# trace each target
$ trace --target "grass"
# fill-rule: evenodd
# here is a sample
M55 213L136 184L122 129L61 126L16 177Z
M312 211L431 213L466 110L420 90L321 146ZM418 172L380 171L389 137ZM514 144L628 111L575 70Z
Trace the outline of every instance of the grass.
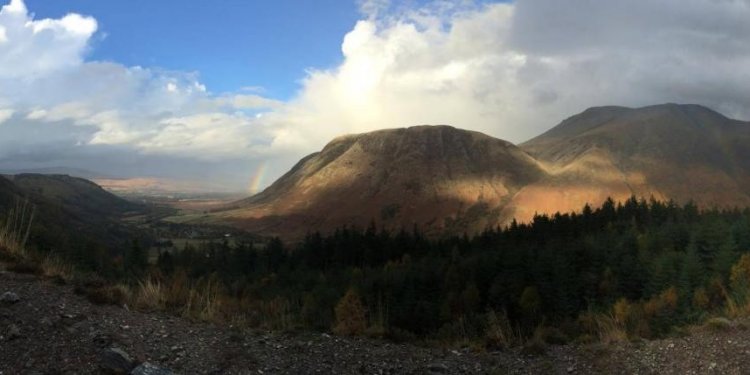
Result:
M28 254L25 245L28 240L36 211L35 206L27 200L22 200L18 199L14 207L10 209L6 216L5 221L0 224L0 247L8 256L23 259L28 258Z
M160 282L154 280L150 278L143 281L138 282L135 288L133 302L133 306L142 311L152 311L163 310L166 305L165 289Z
M725 331L729 330L733 326L732 322L728 319L723 317L716 317L708 319L704 324L703 327L712 331Z
M491 348L506 349L517 345L523 342L523 339L519 327L514 328L505 312L499 313L492 311L488 313L487 320L487 325L485 341L487 346Z
M599 342L608 344L628 341L628 335L625 325L611 314L603 313L586 312L580 316L579 321L581 324L587 331L596 336Z

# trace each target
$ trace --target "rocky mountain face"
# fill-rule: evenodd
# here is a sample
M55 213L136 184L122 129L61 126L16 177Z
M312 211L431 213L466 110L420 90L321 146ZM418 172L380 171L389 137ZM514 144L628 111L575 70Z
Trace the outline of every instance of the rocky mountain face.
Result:
M593 108L567 119L544 134L518 146L483 134L444 126L421 126L340 137L332 141L320 152L309 155L263 192L235 204L228 210L215 214L213 218L255 231L293 237L311 230L327 231L345 225L367 226L371 222L390 229L411 228L414 224L430 234L476 232L491 226L508 224L511 220L527 221L537 213L567 212L581 209L585 204L600 205L608 196L620 201L634 195L645 198L672 199L681 202L692 200L704 207L750 206L750 124L729 119L707 108L695 105L667 104L642 108L608 107Z
M543 169L533 158L513 144L480 133L461 130L446 126L418 126L404 129L386 130L337 138L331 142L320 152L308 156L262 193L237 203L233 209L218 215L252 230L285 234L290 230L299 235L310 229L331 230L345 224L365 227L371 222L393 229L404 227L410 230L414 224L427 232L458 231L483 228L500 222L500 208L508 204L521 188L545 176Z

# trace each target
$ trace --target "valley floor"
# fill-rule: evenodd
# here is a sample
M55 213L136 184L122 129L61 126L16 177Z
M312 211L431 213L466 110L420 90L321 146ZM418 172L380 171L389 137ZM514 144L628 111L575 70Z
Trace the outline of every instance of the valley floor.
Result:
M192 321L158 313L133 312L121 307L95 305L74 293L72 286L60 285L31 276L4 272L0 267L0 294L11 292L18 296L18 302L0 302L0 375L21 374L101 374L107 348L120 348L138 362L148 362L182 374L360 374L589 374L750 374L750 331L737 323L719 330L697 330L687 337L638 343L622 343L610 345L550 346L543 355L527 356L515 350L475 354L469 351L420 347L369 339L345 338L313 333L280 334L238 329Z

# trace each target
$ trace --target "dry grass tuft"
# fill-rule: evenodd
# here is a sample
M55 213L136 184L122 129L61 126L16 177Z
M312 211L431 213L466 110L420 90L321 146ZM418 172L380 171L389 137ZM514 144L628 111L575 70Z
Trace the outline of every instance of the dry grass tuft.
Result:
M86 287L76 286L76 292L84 295L87 299L93 303L101 305L114 305L121 306L127 303L130 299L131 294L129 288L125 285L117 285Z
M608 344L628 341L628 336L625 325L617 320L614 315L600 313L586 312L579 317L579 321L583 327L597 337L600 343Z
M34 205L29 202L27 198L26 200L17 199L14 207L7 212L4 222L0 222L0 249L8 255L21 259L26 259L28 256L25 245L29 237L36 210Z
M703 328L713 331L726 331L732 328L733 324L729 319L722 317L716 317L708 320L704 323Z
M146 279L148 280L139 282L134 293L133 306L139 310L150 311L163 310L166 305L166 288L163 287L161 283L152 279Z
M523 340L520 331L520 327L514 330L505 311L499 314L494 311L490 311L487 316L487 326L485 336L485 344L488 348L499 349L507 349L522 343Z
M40 263L41 272L43 276L54 279L61 283L66 283L72 281L75 274L73 266L52 255L47 255Z

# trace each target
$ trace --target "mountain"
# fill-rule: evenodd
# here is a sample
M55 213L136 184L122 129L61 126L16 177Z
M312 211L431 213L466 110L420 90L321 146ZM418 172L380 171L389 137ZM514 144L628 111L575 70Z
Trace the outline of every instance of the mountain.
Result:
M27 174L59 175L67 175L91 180L99 178L113 178L106 174L81 168L59 167L47 167L45 168L31 168L7 170L0 171L0 174L10 175Z
M79 246L81 242L92 241L115 248L122 248L131 240L138 237L134 230L123 224L120 219L126 214L144 210L142 206L122 199L104 190L94 183L84 179L62 175L22 174L0 176L0 223L4 220L7 213L19 204L28 204L34 211L32 242L38 246L56 249Z
M483 134L444 126L420 126L344 136L333 140L320 152L305 157L286 174L261 193L236 203L228 210L213 214L210 219L223 221L257 232L295 237L311 230L327 231L345 225L367 226L371 221L387 228L409 228L415 224L428 233L459 233L480 231L488 226L503 225L514 219L528 222L535 214L578 211L586 204L599 205L608 197L623 201L633 195L644 198L669 199L682 203L692 200L702 207L750 206L750 124L728 118L707 108L695 105L666 104L641 108L609 107L592 108L569 118L545 133L518 146Z
M725 207L750 206L750 123L733 120L702 106L665 104L634 109L621 107L601 107L589 109L565 121L543 134L519 146L545 166L550 176L522 189L507 210L520 219L527 219L535 212L553 212L580 209L585 203L600 204L608 195L619 201L633 195L646 198L671 199L682 203L692 200L702 207Z
M417 126L403 129L383 130L365 134L344 136L333 140L320 152L305 157L286 174L261 193L235 204L233 209L219 214L220 218L228 220L254 231L284 234L291 232L298 235L310 229L330 230L345 224L363 227L374 221L380 226L397 229L403 227L410 229L415 224L427 232L476 230L501 222L499 207L506 205L521 188L543 177L545 173L536 161L515 145L480 133L456 129L448 126Z
M9 178L15 185L29 194L36 195L61 205L72 212L80 212L81 215L98 217L103 216L114 216L123 214L129 211L137 210L139 206L134 203L123 199L105 190L95 183L85 179L66 175L31 174L26 173L9 176Z

